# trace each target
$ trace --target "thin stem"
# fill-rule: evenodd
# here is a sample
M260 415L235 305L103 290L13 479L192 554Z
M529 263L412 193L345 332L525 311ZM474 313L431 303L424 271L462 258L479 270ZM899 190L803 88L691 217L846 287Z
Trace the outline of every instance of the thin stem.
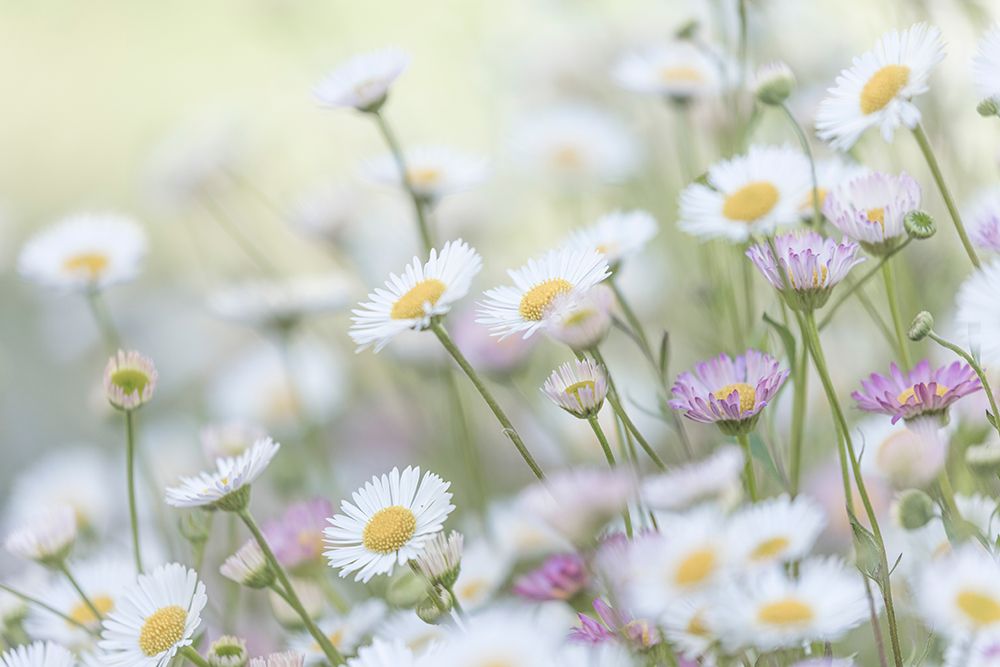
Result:
M811 196L813 212L813 225L818 229L821 223L820 196L818 180L814 156L806 134L786 103L782 103L780 107L789 121L808 160L810 166L812 189Z
M209 662L198 653L192 646L188 645L181 648L179 653L183 657L198 667L210 667Z
M308 630L332 665L344 664L344 659L329 639L318 627L305 608L291 584L285 571L278 561L258 526L248 510L244 508L236 513L247 527L260 547L262 552L272 567L279 583L284 590L286 600L293 609L299 616Z
M757 486L753 466L753 459L748 434L738 434L737 439L744 453L745 458L744 475L745 483L752 502L756 502L758 498Z
M204 196L199 199L203 206L222 229L242 250L242 251L264 271L273 274L277 274L278 270L265 253L257 248L214 199L208 196Z
M793 398L791 432L790 477L791 492L792 498L798 494L801 474L802 449L804 438L806 407L808 395L807 391L808 377L808 350L804 343L798 360L792 360L793 365Z
M125 410L126 439L126 454L127 488L134 560L137 573L141 574L143 570L139 536L138 516L135 489L135 446L134 419L132 410Z
M976 269L981 268L981 264L967 234L955 202L946 184L937 159L924 130L922 124L918 123L913 129L913 134L930 169L960 238L963 246L970 260Z
M43 601L24 593L5 584L0 583L0 589L9 593L29 604L34 605L42 609L59 617L71 625L79 628L95 636L99 634L98 630L94 629L51 606Z
M819 330L821 331L830 323L836 310L849 298L856 292L871 278L882 269L883 265L887 263L891 257L904 249L913 239L908 237L903 243L898 245L881 258L879 262L874 267L870 269L858 280L852 283L846 291L841 291L840 295L826 308L826 312L819 324Z
M593 416L586 418L595 434L603 450L608 463L611 468L616 468L616 463L612 449L607 438L600 425L597 416ZM631 539L633 535L633 531L631 519L627 506L622 513L627 537Z
M121 339L107 306L101 295L100 291L97 288L87 291L87 301L93 317L108 350L112 354L121 347Z
M655 362L652 355L652 350L641 323L619 286L615 276L607 281L613 292L625 318L636 337L644 354L648 360Z
M539 480L545 480L544 473L535 461L507 416L470 364L452 340L439 320L434 319L431 325L432 330L445 348L462 369L490 408L503 428L503 432L511 441L528 466Z
M62 561L58 567L59 571L64 575L78 595L94 616L97 621L103 620L103 616L100 611L90 598L82 588L79 583L73 575L65 561Z
M935 331L930 331L927 336L940 345L952 351L966 361L974 371L979 379L983 388L987 395L993 419L994 428L1000 433L1000 416L997 411L997 405L995 396L991 388L986 375L982 367L973 356L960 347L941 337Z
M896 340L897 350L901 360L907 369L911 368L912 364L907 343L907 338L900 312L896 287L891 262L881 262L884 283Z
M879 659L879 663L880 667L888 667L887 658L885 652L884 641L880 625L878 621L878 615L868 578L864 577L863 578L873 634Z
M379 130L389 148L400 174L403 185L412 202L420 235L425 251L429 253L434 246L432 237L424 209L424 201L416 192L413 186L402 149L399 143L384 116L376 110L372 115Z

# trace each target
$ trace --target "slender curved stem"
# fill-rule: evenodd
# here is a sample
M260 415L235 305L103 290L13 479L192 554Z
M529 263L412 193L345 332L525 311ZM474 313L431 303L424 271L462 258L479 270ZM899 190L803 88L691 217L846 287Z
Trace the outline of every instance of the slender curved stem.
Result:
M802 450L804 439L808 377L808 349L804 343L799 358L791 361L793 365L793 398L791 432L790 475L790 490L792 497L798 495L801 473Z
M66 578L78 595L94 616L97 621L103 620L103 616L91 599L86 593L72 574L67 564L64 560L59 566L58 569Z
M137 573L141 574L143 570L139 536L138 516L135 489L135 439L134 418L132 410L125 410L126 442L127 489L134 561Z
M434 246L432 237L424 208L425 202L416 192L413 186L402 149L394 133L382 113L374 110L371 114L391 153L399 171L402 183L413 204L415 216L424 250L429 253Z
M983 388L987 395L993 417L994 427L1000 434L1000 417L997 406L996 399L983 368L973 356L957 345L941 337L935 331L930 331L927 336L940 345L950 350L967 362L976 374Z
M744 480L752 502L756 502L758 498L757 484L753 467L753 459L748 434L739 434L737 439L744 453L745 458L744 475Z
M104 341L106 347L110 354L114 354L121 346L121 339L107 306L101 295L100 291L97 288L87 291L87 301L93 317Z
M0 582L0 589L11 594L27 603L35 606L59 617L71 625L79 628L94 636L98 635L99 631L90 627L40 600Z
M198 667L210 667L209 662L196 651L191 645L181 648L180 655Z
M600 425L597 416L595 415L587 418L587 420L595 434L601 446L610 467L615 469L616 463L612 449L607 438ZM632 522L627 506L622 513L627 537L631 538L633 534Z
M885 285L886 293L895 335L897 348L900 358L907 369L912 368L912 363L907 343L908 343L903 322L900 313L897 290L891 263L887 261L881 263L883 278Z
M259 250L255 245L216 201L209 196L200 197L201 204L223 230L260 269L271 274L278 274L277 268L264 251Z
M822 219L820 207L820 194L815 159L806 134L786 103L782 103L780 107L789 121L808 160L810 167L812 188L811 197L813 213L813 223L816 229L819 228Z

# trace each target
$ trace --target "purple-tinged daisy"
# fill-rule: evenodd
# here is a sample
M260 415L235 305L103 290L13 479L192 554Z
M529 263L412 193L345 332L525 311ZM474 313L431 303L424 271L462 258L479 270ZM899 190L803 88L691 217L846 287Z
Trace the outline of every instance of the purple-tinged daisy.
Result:
M849 241L839 243L816 232L780 234L774 238L774 253L766 242L749 247L746 254L773 287L783 294L790 307L796 310L808 311L818 309L826 303L834 287L843 280L852 268L865 259L858 256L859 244Z
M823 211L826 218L845 235L861 244L865 250L874 255L883 255L891 251L906 235L904 220L906 214L919 208L921 200L921 190L919 184L905 172L895 175L879 172L871 172L848 180L830 192L824 202Z
M687 418L704 423L716 423L726 435L746 434L753 429L761 411L777 393L788 374L788 370L781 369L775 359L764 353L752 349L734 359L724 353L714 359L698 363L692 372L685 372L678 376L672 389L675 398L670 401L671 408L684 411Z
M969 365L957 361L947 366L932 370L928 361L924 359L905 375L895 363L891 364L889 377L876 373L871 374L867 381L862 380L862 390L853 392L852 396L860 409L890 415L894 424L901 419L909 421L921 417L936 417L944 421L948 407L962 397L982 389L979 379Z
M263 531L280 564L290 569L321 562L324 549L323 532L327 524L327 518L333 514L333 505L324 498L317 498L290 505L281 517L264 524Z
M513 592L520 597L536 601L569 600L588 585L589 577L583 558L577 554L559 554L550 557L538 568L523 575L516 580L513 587Z
M622 640L638 648L647 648L661 641L660 633L652 624L644 620L632 619L627 613L613 608L601 599L597 597L592 604L598 620L582 613L577 613L582 626L570 630L570 640L590 644L599 644L607 642Z

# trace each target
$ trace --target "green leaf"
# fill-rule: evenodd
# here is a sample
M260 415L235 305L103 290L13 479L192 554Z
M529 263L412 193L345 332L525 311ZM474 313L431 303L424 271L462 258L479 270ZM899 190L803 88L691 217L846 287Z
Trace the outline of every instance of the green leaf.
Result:
M768 449L760 436L756 433L750 434L750 448L751 456L762 464L767 474L780 485L785 486L785 481L782 477Z
M774 320L765 312L762 319L769 325L776 330L783 344L789 362L794 364L796 357L796 343L795 338L789 329L782 324Z
M661 338L659 349L659 371L661 378L666 379L669 370L670 354L670 339L669 332L664 331Z

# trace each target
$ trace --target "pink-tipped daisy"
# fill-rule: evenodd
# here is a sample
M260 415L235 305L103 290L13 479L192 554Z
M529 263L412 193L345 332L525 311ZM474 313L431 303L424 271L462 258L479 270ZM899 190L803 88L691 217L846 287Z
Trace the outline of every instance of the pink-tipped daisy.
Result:
M905 172L895 175L879 172L871 172L849 180L830 192L825 201L823 209L825 217L845 235L858 242L869 252L875 255L883 255L892 250L906 235L904 220L906 214L919 208L921 200L921 190L919 184Z
M136 351L127 351L119 350L116 355L110 358L105 368L103 379L104 389L109 402L115 407L121 410L133 410L150 401L157 385L158 374L152 360Z
M889 377L876 373L871 374L868 380L862 380L862 390L853 392L852 396L861 410L889 415L894 423L901 419L910 420L922 417L935 417L943 420L949 407L962 397L982 389L979 379L969 365L957 361L947 366L932 369L928 361L923 359L906 375L895 363L891 364Z

